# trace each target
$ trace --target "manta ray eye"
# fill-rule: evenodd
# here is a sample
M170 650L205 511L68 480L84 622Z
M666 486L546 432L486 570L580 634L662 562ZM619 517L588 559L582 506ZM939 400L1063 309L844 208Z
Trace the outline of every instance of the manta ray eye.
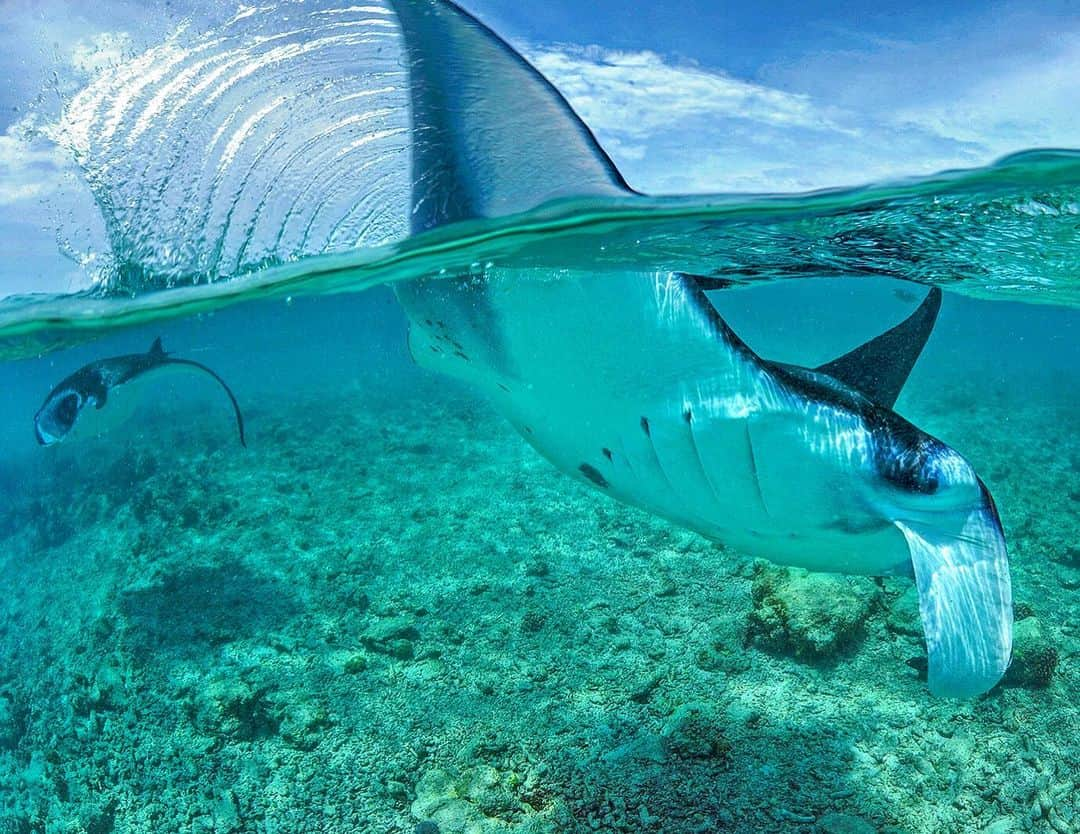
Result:
M884 479L903 491L929 495L936 493L940 489L941 481L933 466L923 466L916 462L912 463L901 459L894 461L883 469L881 473Z
M947 479L943 470L936 445L923 442L886 457L879 470L882 477L892 485L905 492L923 495L933 495L939 492Z

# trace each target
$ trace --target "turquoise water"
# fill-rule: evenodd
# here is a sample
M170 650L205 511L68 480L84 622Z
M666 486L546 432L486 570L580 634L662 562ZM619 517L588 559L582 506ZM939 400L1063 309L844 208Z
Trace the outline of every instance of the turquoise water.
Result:
M0 588L0 832L414 832L420 834L733 831L910 834L1080 831L1076 593L1080 586L1080 151L1028 151L982 169L810 195L563 199L529 212L406 236L392 215L392 178L359 201L343 187L326 193L326 217L296 199L282 217L280 204L226 184L260 172L243 154L204 168L198 121L182 143L163 142L199 98L171 102L149 87L155 121L119 120L106 136L90 101L80 162L109 234L86 293L0 301ZM731 283L708 296L727 323L763 357L814 367L903 320L933 284L946 290L941 316L896 410L968 457L996 499L1010 549L1016 617L1014 660L1002 683L976 700L933 699L927 691L925 647L911 580L808 573L776 567L612 500L553 469L472 387L416 366L407 349L408 322L392 290L404 281L518 271L555 280L566 266L620 272L684 270ZM233 389L246 417L247 449L239 444L228 400L200 373L155 373L116 390L100 413L88 408L68 440L43 449L34 440L34 415L55 384L90 361L145 351L158 336L170 352L213 368ZM393 139L397 115L380 114L380 141ZM179 52L176 66L196 72L198 52ZM120 67L118 90L139 72Z
M990 485L1006 523L1024 650L1058 658L1053 675L1009 678L986 697L966 703L932 699L914 667L923 650L909 581L823 576L804 590L799 579L772 576L751 559L609 500L555 471L469 390L414 366L405 351L405 323L390 292L376 288L358 294L259 301L111 332L81 346L4 364L2 563L0 778L3 814L23 831L411 831L423 821L441 820L440 831L1068 831L1077 762L1075 596L1080 580L1075 548L1080 466L1076 310L948 295L937 330L899 405L901 412L967 454ZM880 279L821 280L713 295L733 325L777 358L814 362L847 346L881 323L909 308L904 290ZM132 411L116 399L127 420L44 450L33 441L31 416L55 380L96 357L143 350L160 334L167 348L213 366L232 385L247 415L248 449L239 447L228 406L214 386L193 375L147 380ZM811 627L775 630L769 601L778 599Z

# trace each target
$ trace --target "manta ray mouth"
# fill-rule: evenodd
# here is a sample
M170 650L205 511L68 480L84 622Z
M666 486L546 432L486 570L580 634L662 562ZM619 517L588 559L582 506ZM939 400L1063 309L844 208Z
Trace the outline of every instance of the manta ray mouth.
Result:
M34 426L36 439L39 445L45 446L49 446L59 442L60 438L54 436L42 429L39 421L35 420Z

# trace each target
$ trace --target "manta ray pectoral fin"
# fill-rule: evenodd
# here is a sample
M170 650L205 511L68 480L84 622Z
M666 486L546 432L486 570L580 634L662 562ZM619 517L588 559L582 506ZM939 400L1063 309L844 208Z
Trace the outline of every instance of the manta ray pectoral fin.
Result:
M629 190L613 163L559 92L550 83L490 29L453 3L434 0L389 0L401 27L408 66L413 145L413 232L464 219L502 216L531 209L550 199L572 196L626 194Z
M482 384L489 375L486 367L477 368L471 361L469 354L461 343L443 334L440 328L412 321L408 329L408 346L411 357L421 367L450 375L473 383Z
M728 279L716 276L710 276L687 273L679 273L687 279L691 279L701 291L715 291L728 289L738 285L738 282Z
M890 408L894 405L933 329L941 306L941 289L933 286L918 308L904 321L846 354L814 369L855 389L877 404Z
M1011 587L1004 537L995 513L989 508L973 512L957 537L943 534L926 525L897 521L897 525L907 540L914 569L929 660L928 681L931 692L939 696L960 698L976 696L989 690L1001 679L1011 659L1012 635L1012 610Z

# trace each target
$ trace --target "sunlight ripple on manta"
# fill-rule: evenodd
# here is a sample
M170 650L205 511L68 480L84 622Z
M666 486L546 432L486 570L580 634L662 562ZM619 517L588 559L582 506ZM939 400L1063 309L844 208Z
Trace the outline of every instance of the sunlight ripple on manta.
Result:
M411 322L410 347L417 362L468 381L484 391L535 448L558 468L596 489L755 556L806 568L857 574L913 576L918 589L933 693L955 697L976 696L998 683L1011 657L1012 603L1004 533L990 493L963 456L900 417L892 408L933 329L941 302L940 288L919 296L910 317L859 348L815 369L782 364L758 356L724 321L706 294L725 285L689 263L677 269L611 250L602 262L569 259L555 268L502 262L446 276L428 275L395 282L394 289ZM518 215L558 200L589 199L650 211L659 204L632 191L592 134L554 87L486 26L443 0L391 0L310 13L334 24L306 42L293 31L235 43L229 50L167 50L156 58L173 69L173 87L163 94L151 79L115 106L140 108L154 118L125 115L142 133L94 146L110 108L138 74L102 80L76 99L68 115L71 143L90 167L147 158L111 192L112 204L179 217L179 223L140 223L135 239L122 222L111 229L133 263L157 257L159 229L195 243L173 249L160 274L215 279L259 262L392 240L397 233L422 234L457 223ZM287 100L272 88L252 93L241 82L301 56L297 95ZM343 45L373 70L336 88L326 82L326 67ZM150 126L159 117L188 131L183 142L163 144ZM306 178L298 178L295 162L314 156ZM380 49L393 40L404 50L404 61ZM190 181L169 176L187 158ZM320 141L333 134L346 140L331 147Z

